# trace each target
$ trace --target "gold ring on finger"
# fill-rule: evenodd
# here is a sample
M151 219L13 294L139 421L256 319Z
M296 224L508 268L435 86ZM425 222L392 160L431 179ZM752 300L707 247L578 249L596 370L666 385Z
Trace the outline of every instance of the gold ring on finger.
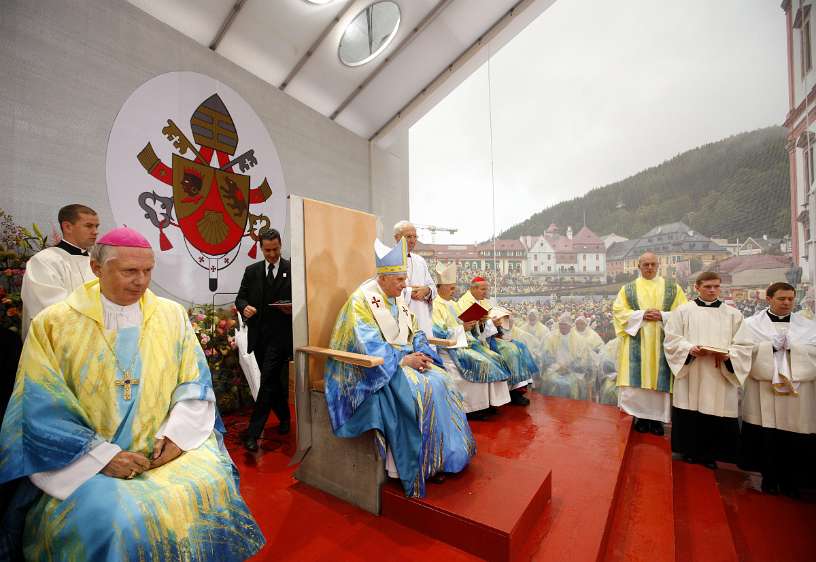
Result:
M127 477L126 479L133 479L136 474L136 472L135 470L131 470L131 472Z

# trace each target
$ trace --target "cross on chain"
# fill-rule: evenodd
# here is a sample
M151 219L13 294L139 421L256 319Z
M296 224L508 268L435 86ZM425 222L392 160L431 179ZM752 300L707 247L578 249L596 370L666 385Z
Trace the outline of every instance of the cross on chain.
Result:
M382 301L375 296L373 296L371 300L371 303L377 308L379 308Z
M123 386L123 398L127 401L131 399L131 385L139 385L139 379L130 379L130 373L126 371L123 375L124 375L122 380L115 380L114 383L117 386Z

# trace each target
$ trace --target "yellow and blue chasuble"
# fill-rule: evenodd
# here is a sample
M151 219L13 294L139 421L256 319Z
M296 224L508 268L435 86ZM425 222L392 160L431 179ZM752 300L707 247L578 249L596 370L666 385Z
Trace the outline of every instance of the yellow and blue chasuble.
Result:
M466 332L468 347L453 349L443 349L440 353L448 353L462 377L469 382L480 383L490 383L510 379L510 374L503 362L502 358L485 344ZM460 325L455 302L437 296L434 300L432 316L434 337L445 339L454 338L454 333Z
M509 341L493 336L488 338L489 348L500 356L509 372L510 376L507 381L510 387L539 375L539 369L533 356L526 344L518 340ZM459 311L464 311L477 301L469 289L460 298L457 305ZM488 311L494 306L487 298L478 301L481 306Z
M649 281L641 277L623 286L620 290L613 305L613 318L616 334L620 341L618 352L618 372L617 385L671 393L673 380L671 371L665 358L663 347L664 334L662 322L652 321L643 321L639 330L635 336L630 336L625 330L632 314L639 310L655 309L666 312L672 311L688 301L683 291L674 281L668 282L659 276Z
M476 451L476 445L466 418L462 398L443 368L441 359L429 345L425 334L417 329L415 318L411 315L412 327L408 345L391 344L386 341L374 317L362 287L354 291L339 313L329 346L334 349L384 358L384 365L368 368L350 365L329 359L324 373L326 398L333 431L340 437L355 437L369 430L376 430L377 442L381 455L385 454L383 437L390 447L406 496L424 497L426 479L441 471L455 473L465 468ZM400 364L405 355L420 351L434 360L435 366L423 372ZM396 299L387 297L378 287L381 305L388 306L394 319L398 317Z
M60 561L231 561L244 560L258 551L265 540L239 493L237 472L222 444L223 424L217 415L215 431L201 446L156 469L149 470L128 481L96 473L63 501L39 492L26 477L34 473L63 469L105 440L124 450L152 456L157 431L176 402L189 399L215 401L208 364L182 306L147 291L140 301L144 319L140 327L105 331L98 279L78 288L67 300L48 308L34 319L24 346L13 393L0 434L0 483L20 478L16 496L4 522L0 550L11 551L13 538L9 518L24 526L22 542L25 560ZM138 379L126 401L123 386L115 383L122 378L112 347L122 368L132 365L131 379Z

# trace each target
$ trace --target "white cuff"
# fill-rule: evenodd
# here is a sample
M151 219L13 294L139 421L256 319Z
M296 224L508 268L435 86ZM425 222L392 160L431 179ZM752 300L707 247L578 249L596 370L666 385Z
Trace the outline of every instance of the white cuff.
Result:
M662 311L661 310L662 323L665 325L668 321L672 312Z
M624 331L630 336L634 337L640 329L642 324L645 311L641 310L633 311L628 320L626 327Z
M51 471L36 473L29 476L32 483L48 495L60 500L64 500L86 481L103 469L121 450L120 446L107 442L103 442L92 449L87 453L64 468Z
M213 431L215 416L215 402L199 400L190 400L179 401L172 409L168 417L159 429L156 435L156 440L166 437L173 441L178 447L184 451L195 449L203 444Z
M498 331L495 325L492 320L488 320L485 324L484 330L480 333L480 339L484 340L498 333Z

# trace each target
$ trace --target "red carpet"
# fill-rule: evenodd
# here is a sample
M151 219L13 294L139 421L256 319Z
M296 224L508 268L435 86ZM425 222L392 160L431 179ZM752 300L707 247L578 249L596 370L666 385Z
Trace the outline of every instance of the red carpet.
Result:
M609 407L588 402L544 397L534 394L530 408L507 406L490 421L471 423L480 452L552 472L552 501L532 524L531 536L519 559L570 561L700 561L791 562L816 560L816 503L763 495L755 490L756 477L732 470L709 471L695 466L672 464L667 439L630 432L630 418ZM294 480L288 463L294 451L294 432L279 438L272 421L260 453L250 454L241 449L237 436L246 425L245 416L227 416L227 444L241 472L241 492L266 535L267 545L254 560L440 560L452 562L479 558L383 516L376 517Z
M673 562L675 558L675 532L672 515L673 511L671 454L668 439L633 431L612 518L609 526L605 551L602 559L608 562ZM689 560L678 557L677 560Z

